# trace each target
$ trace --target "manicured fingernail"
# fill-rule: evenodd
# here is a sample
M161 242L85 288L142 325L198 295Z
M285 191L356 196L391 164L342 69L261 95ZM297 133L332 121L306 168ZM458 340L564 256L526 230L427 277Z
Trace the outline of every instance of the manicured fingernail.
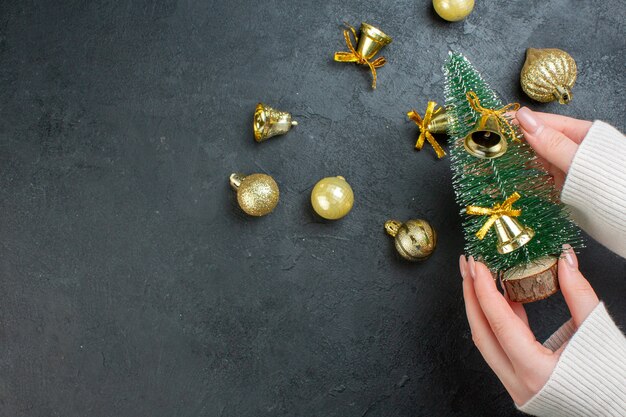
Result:
M526 107L524 107L517 111L516 117L521 127L526 131L531 134L539 134L543 126L543 121L535 115L534 115L532 111Z
M475 279L476 277L476 268L475 261L473 256L470 256L468 261L470 276L471 274L472 279Z
M574 270L578 269L578 265L577 258L574 252L572 247L568 244L564 244L563 247L563 252L566 262L566 263L570 269Z
M461 255L459 259L459 266L461 275L464 281L468 276L467 271L467 261L464 255Z

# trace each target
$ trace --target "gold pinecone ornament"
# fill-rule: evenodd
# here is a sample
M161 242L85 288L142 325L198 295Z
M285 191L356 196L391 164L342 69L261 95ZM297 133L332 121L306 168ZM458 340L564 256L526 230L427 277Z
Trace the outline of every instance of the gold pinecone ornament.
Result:
M566 52L562 50L552 48L540 49L528 48L526 55L526 60L521 72L520 80L523 91L531 98L540 102L550 102L556 100L561 104L568 104L572 97L571 89L572 89L576 80L577 72L577 67L573 58Z

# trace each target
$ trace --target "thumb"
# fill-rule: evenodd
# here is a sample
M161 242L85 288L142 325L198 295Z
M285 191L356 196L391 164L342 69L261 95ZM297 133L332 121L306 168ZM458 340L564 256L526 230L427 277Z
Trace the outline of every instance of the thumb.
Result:
M558 268L558 276L560 287L571 314L576 327L580 326L587 317L595 308L599 304L599 300L594 290L578 269L578 263L576 255L570 245L564 245L563 250L563 255L559 261Z
M516 112L516 117L527 141L536 152L540 156L564 172L567 173L578 147L576 143L571 140L562 133L545 124L543 120L527 107L524 107Z

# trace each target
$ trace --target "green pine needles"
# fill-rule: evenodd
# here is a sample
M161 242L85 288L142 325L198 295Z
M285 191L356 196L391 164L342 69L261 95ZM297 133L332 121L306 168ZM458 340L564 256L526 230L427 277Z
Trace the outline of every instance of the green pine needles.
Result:
M470 105L466 97L467 92L474 91L485 109L500 109L503 105L495 93L471 64L462 54L452 52L444 66L446 107L450 123L448 130L454 187L457 201L462 207L463 226L466 239L466 253L482 259L491 270L500 271L516 266L526 264L546 255L557 255L561 253L563 244L568 243L575 247L582 247L582 240L579 230L569 218L565 206L560 202L552 179L538 162L534 152L523 139L523 135L517 126L513 125L515 134L520 141L514 141L511 133L507 133L508 149L504 155L493 159L479 159L469 154L464 147L464 138L472 129L480 115ZM508 254L500 254L497 250L497 237L493 227L481 241L475 234L487 220L488 216L467 215L465 208L470 205L492 208L493 204L501 203L514 193L518 192L522 197L512 205L514 209L522 209L522 214L515 218L523 225L534 229L536 235L529 243Z

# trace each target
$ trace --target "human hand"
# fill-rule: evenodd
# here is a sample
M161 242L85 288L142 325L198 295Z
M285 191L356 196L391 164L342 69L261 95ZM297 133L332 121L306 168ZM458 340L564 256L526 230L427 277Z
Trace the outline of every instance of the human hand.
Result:
M527 315L522 304L511 301L500 293L490 272L484 264L476 261L470 256L469 261L461 254L460 261L460 269L463 280L463 291L467 315L472 335L472 339L487 363L498 377L516 404L521 406L538 393L548 380L558 361L565 344L554 352L537 341L529 326ZM558 276L560 287L575 324L577 329L599 302L598 298L588 282L579 271L577 257L569 245L564 245L564 255L558 262Z
M561 189L570 166L579 145L583 140L593 122L547 113L535 112L526 107L524 107L517 111L515 116L524 134L526 140L535 151L549 174L553 176L557 189Z

